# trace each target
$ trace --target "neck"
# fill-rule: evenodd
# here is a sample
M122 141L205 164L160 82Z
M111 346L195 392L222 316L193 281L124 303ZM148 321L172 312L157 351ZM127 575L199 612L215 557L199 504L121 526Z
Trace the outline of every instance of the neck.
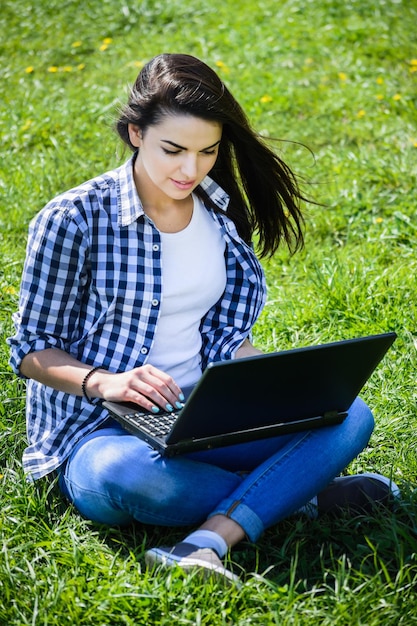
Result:
M144 212L153 222L159 231L169 233L174 233L183 230L187 227L191 220L193 212L193 199L191 195L185 199L162 207L160 206L144 205Z

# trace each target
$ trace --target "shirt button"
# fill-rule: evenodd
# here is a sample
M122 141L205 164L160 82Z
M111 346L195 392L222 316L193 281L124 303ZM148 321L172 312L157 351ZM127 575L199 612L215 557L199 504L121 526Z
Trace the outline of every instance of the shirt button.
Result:
M147 354L148 353L148 349L146 347L142 347L140 351L142 355L143 354Z
M152 306L158 306L159 302L157 299L153 299L152 302Z
M157 251L159 250L159 246L158 244L154 244L152 247L153 251Z

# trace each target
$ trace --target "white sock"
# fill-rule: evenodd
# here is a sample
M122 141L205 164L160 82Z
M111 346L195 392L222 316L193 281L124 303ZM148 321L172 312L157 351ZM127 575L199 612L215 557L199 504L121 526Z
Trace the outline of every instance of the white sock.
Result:
M220 558L224 557L226 553L228 548L227 544L223 538L217 533L213 531L209 530L197 530L192 533L186 537L183 541L195 545L200 548L209 548L214 549Z

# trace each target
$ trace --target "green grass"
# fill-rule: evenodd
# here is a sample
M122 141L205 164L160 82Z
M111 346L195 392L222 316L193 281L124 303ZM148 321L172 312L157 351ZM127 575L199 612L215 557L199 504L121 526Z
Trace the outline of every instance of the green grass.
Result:
M30 2L26 0L4 0L0 17L0 259L0 419L1 491L0 624L14 625L236 624L279 625L408 625L417 623L417 496L412 487L417 483L416 330L417 220L415 206L417 163L416 89L417 75L416 0L240 0L139 1L105 0ZM19 463L25 442L24 385L9 371L6 338L12 331L11 315L16 306L28 221L54 195L122 162L125 155L111 127L118 107L142 63L161 51L181 51L197 55L216 68L244 106L255 126L267 135L284 139L276 147L303 178L305 191L322 204L306 207L306 249L292 258L282 251L265 264L270 298L254 333L258 345L268 351L391 330L398 332L398 339L361 394L376 413L376 429L367 448L347 471L377 471L392 476L404 489L403 501L396 512L381 511L368 518L310 521L292 518L267 531L257 546L243 545L232 554L236 571L247 571L242 587L227 592L218 582L205 583L176 571L151 573L144 568L143 551L155 543L178 541L183 532L138 526L125 531L95 527L65 505L53 483L26 484Z

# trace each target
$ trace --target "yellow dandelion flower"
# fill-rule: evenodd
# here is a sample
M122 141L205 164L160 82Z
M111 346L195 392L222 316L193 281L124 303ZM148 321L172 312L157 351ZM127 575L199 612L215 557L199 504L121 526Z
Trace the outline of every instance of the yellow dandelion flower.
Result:
M107 44L102 44L99 48L100 51L104 51L107 50L108 46Z
M53 73L54 73L58 72L59 68L56 66L52 66L48 67L48 72Z
M82 43L81 41L77 41L73 42L71 46L72 48L76 48L81 47Z
M272 97L268 95L265 95L260 98L260 102L264 104L272 102L273 98Z
M409 62L410 65L413 66L417 66L417 59L411 59Z
M347 74L343 72L339 72L338 75L339 79L344 82L345 81L347 80Z
M379 224L383 222L384 221L382 217L378 217L375 219L375 223Z
M84 69L85 67L85 63L82 63L78 65L77 68L80 71Z
M397 94L394 95L393 98L394 101L398 101L401 100L402 96L401 95L397 93Z
M359 118L363 118L366 114L365 110L362 109L357 112L357 117Z
M112 43L113 39L109 37L107 37L103 39L103 44L108 45L111 43Z
M29 66L25 68L25 73L29 74L34 72L34 68L33 66Z
M229 73L230 70L229 69L224 62L219 60L220 61L216 61L215 64L218 68L222 70L226 73Z
M17 292L16 288L14 286L10 285L3 289L3 293L10 295L15 295Z
M376 80L376 82L379 86L380 85L384 84L384 79L382 77L378 77Z
M377 94L376 97L376 99L380 101L384 99L384 96L381 94Z
M411 65L409 69L410 73L412 73L417 72L417 65L413 65L412 66Z
M417 141L413 140L412 139L413 147L417 148Z
M73 70L72 66L70 66L66 65L68 66L63 66L62 70L65 72L71 72Z
M32 126L34 120L28 119L22 127L21 129L24 133L25 132Z

